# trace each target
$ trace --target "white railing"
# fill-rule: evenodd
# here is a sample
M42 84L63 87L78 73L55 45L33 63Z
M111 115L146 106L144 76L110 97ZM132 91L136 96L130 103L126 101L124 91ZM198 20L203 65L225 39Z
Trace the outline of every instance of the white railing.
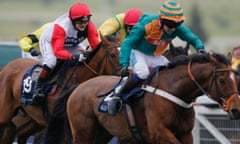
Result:
M194 144L239 144L240 142L240 122L237 120L229 120L226 113L222 109L218 108L214 108L214 109L203 106L198 105L193 108L195 108L196 116L195 126L193 131L194 139Z

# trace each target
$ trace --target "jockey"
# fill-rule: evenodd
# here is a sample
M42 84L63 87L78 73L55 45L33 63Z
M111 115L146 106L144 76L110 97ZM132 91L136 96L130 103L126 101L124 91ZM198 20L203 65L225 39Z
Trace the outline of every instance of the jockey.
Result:
M201 53L205 53L203 42L183 24L185 18L183 15L183 10L181 6L175 1L165 1L160 10L160 14L144 14L140 19L137 25L133 27L129 35L124 41L121 48L120 53L120 59L119 59L121 67L121 77L125 77L129 75L128 67L130 62L133 72L128 78L127 81L116 95L121 96L127 93L137 86L141 82L148 77L149 73L149 67L155 67L165 65L169 63L168 59L162 55L166 49L171 40L177 36L181 39L193 45L196 50ZM116 108L117 102L115 103L111 101L109 104L109 108L113 110L113 115L115 115L118 109Z
M32 55L29 57L36 59L40 60L39 56L41 55L39 45L39 39L41 35L44 30L50 23L45 23L47 24L42 25L40 28L29 34L22 37L19 41L19 47L23 50L21 51L26 52L26 54L30 53ZM35 57L38 57L38 58Z
M240 46L236 46L238 47L234 47L232 51L232 60L231 58L232 65L232 69L234 69L235 70L237 75L239 76L240 74ZM240 80L238 83L238 92L240 95Z
M232 53L232 68L236 71L239 76L240 74L240 46L233 48Z
M40 50L43 56L42 69L40 72L36 87L34 91L33 98L33 104L37 103L45 97L45 95L42 90L42 88L47 78L48 74L56 65L57 59L68 60L81 61L86 59L87 52L83 54L82 51L86 49L81 43L87 38L90 45L93 50L97 48L100 43L98 37L97 30L92 20L90 19L92 15L90 9L86 4L80 2L72 5L69 12L59 17L46 28L42 34L40 38Z
M132 9L128 9L125 13L118 14L115 16L111 18L109 18L99 27L98 31L102 33L101 34L105 36L108 35L113 35L119 32L121 37L121 41L123 41L130 32L132 27L137 23L142 14L142 11L138 9L134 8L130 8Z

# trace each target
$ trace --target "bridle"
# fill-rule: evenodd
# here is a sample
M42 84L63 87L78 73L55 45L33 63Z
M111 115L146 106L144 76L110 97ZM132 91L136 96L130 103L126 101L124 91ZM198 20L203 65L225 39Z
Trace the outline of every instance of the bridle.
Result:
M190 77L190 78L200 90L202 93L209 97L210 97L209 93L208 93L211 89L213 84L215 85L215 89L218 95L220 96L218 100L217 101L221 104L222 104L223 109L226 111L228 111L230 107L230 103L233 98L233 97L236 93L238 95L236 84L236 81L234 81L235 85L234 83L234 91L222 96L219 95L221 95L219 91L219 85L217 83L217 75L215 75L219 72L224 72L235 71L231 68L216 69L214 66L213 71L208 87L208 89L206 92L204 89L196 80L191 71L191 66L192 62L191 60L188 64L188 73Z
M117 74L117 70L118 71L120 70L120 66L118 67L115 65L112 57L110 51L109 53L109 49L116 48L120 47L120 45L115 45L117 46L108 46L108 47L104 49L104 56L102 60L102 63L100 71L98 72L91 67L91 66L86 63L86 61L83 61L83 64L91 71L96 75L101 75L104 71L104 69L108 63L115 72L114 74Z

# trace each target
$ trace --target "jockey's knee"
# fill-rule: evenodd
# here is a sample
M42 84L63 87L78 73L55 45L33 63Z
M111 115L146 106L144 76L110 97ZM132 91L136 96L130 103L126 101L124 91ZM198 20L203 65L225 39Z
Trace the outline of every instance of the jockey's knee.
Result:
M149 73L149 71L147 70L140 70L142 71L135 72L140 79L146 79L148 77Z

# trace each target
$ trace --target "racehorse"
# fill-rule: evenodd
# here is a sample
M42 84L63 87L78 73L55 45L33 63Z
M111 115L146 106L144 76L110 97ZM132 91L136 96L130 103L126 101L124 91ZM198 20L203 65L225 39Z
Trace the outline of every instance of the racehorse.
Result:
M66 113L65 109L67 100L72 91L70 89L67 94L66 92L61 98L56 101L55 106L56 111L54 112L57 116L52 117L52 118L50 121L50 127L48 127L48 131L46 135L45 142L50 144L53 143L57 144L58 142L59 136L62 135L62 132L64 128L64 124L63 122L66 117L65 113ZM168 51L167 49L163 55L166 56L171 62L175 58L179 56L184 56L188 55L188 51L190 47L190 46L188 43L185 47L179 46L175 47L173 43L170 43Z
M32 105L22 106L20 103L20 90L23 76L28 69L37 63L37 61L30 59L19 58L13 61L8 64L1 70L0 75L0 89L2 89L0 96L0 108L5 111L0 112L0 143L7 143L11 144L16 133L20 131L18 144L26 144L26 139L32 134L39 131L47 126L47 121L44 116L42 110L41 105ZM92 57L87 64L84 60L83 64L78 64L77 67L72 67L67 70L67 76L73 74L70 79L65 78L64 82L68 81L69 83L66 88L59 87L64 85L64 83L58 84L58 90L55 95L47 96L47 103L48 111L51 113L53 106L53 104L58 97L60 97L60 93L64 91L71 86L82 82L92 77L104 74L119 75L119 65L118 61L119 57L120 37L115 38L111 36L101 36L102 41L100 46L94 51ZM24 116L19 115L17 111L21 109L25 113ZM23 120L19 121L13 119L19 119L19 118Z
M194 125L194 109L192 104L196 98L204 94L219 103L228 114L231 119L240 119L240 101L237 90L237 85L236 76L231 68L230 61L225 56L214 53L212 54L196 54L184 57L180 57L168 65L168 67L161 69L154 75L150 84L144 84L140 86L145 92L142 98L135 99L130 102L137 128L133 129L140 132L141 138L137 139L133 136L134 131L131 131L124 113L124 109L115 116L112 116L98 111L98 108L104 97L97 97L112 90L115 85L120 82L120 77L114 76L99 76L82 83L72 92L67 101L67 114L72 133L75 144L90 144L95 143L102 144L107 143L112 136L116 136L123 143L127 143L136 144L140 143L163 144L193 144L193 139L192 132Z

